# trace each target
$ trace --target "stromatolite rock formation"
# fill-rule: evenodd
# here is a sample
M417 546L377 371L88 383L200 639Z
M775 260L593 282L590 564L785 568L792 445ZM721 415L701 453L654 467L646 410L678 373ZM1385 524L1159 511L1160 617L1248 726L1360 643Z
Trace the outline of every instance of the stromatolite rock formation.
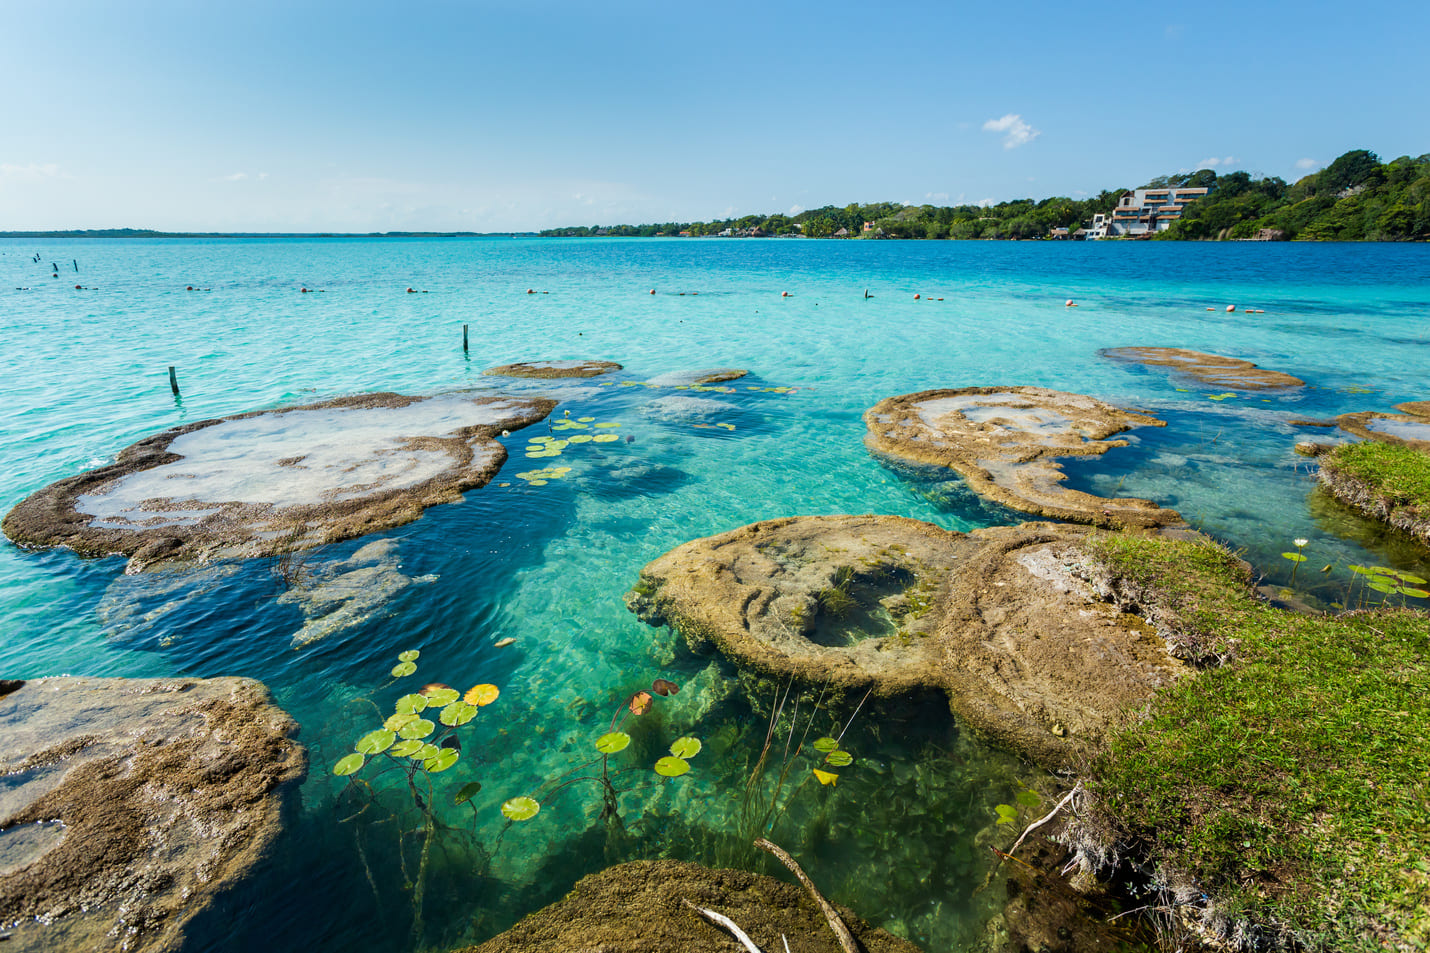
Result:
M1149 416L1116 408L1091 397L1037 387L1011 386L927 391L885 399L865 413L866 443L875 452L912 462L948 467L961 474L975 492L1024 513L1118 528L1161 526L1182 523L1180 515L1145 500L1129 498L1107 499L1065 488L1058 457L1099 455L1128 442L1106 438L1137 426L1165 426L1164 422Z
M832 930L812 899L802 889L767 876L735 870L711 869L690 863L665 860L628 862L582 879L566 898L524 918L505 933L463 953L698 953L742 949L732 936L683 905L683 899L725 915L738 924L761 950L783 951L782 935L788 938L792 948L811 953L840 953L841 948ZM842 919L868 953L918 953L917 946L863 923L850 910L839 908Z
M86 556L127 555L133 572L157 562L274 555L363 535L416 520L427 506L458 500L462 492L487 484L507 457L496 435L542 420L554 406L553 400L459 393L424 398L377 392L322 403L197 422L157 434L121 451L113 464L53 483L20 502L2 521L5 534L21 546L64 546Z
M681 387L711 385L736 380L744 377L748 374L748 370L732 368L715 368L702 370L670 372L653 377L645 382L649 385L663 387Z
M0 772L6 779L0 794L0 918L8 935L5 948L20 951L179 951L187 924L216 894L244 876L272 846L282 830L283 801L306 772L305 751L290 738L297 726L273 704L262 684L243 678L140 680L63 677L16 683L0 698Z
M1106 348L1098 353L1102 356L1119 362L1171 368L1178 377L1217 387L1248 391L1282 390L1304 386L1304 381L1288 374L1261 368L1250 361L1177 348L1149 347Z
M714 649L738 667L783 680L886 698L946 692L951 708L984 734L1048 767L1066 767L1088 751L1120 711L1143 702L1186 670L1156 630L1108 599L1081 545L1092 529L1041 523L957 533L896 516L830 516L767 520L683 545L647 565L626 603L644 622L672 626L696 653Z
M588 378L623 369L622 365L614 362L589 360L549 360L545 361L522 362L498 366L484 370L484 375L542 379L577 378Z
M1358 412L1341 415L1335 419L1340 428L1361 438L1406 446L1430 452L1430 402L1418 401L1397 404L1398 414L1379 412Z

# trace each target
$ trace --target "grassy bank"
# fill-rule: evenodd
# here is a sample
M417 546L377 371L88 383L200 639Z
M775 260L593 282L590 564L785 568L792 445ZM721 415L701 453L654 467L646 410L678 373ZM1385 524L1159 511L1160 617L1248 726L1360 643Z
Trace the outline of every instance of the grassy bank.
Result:
M1089 840L1111 846L1167 890L1150 904L1174 934L1196 919L1203 933L1266 946L1292 941L1318 950L1412 950L1430 946L1430 691L1430 617L1414 610L1384 607L1341 616L1304 616L1273 609L1254 600L1243 567L1225 551L1212 545L1105 534L1096 539L1096 554L1114 576L1127 580L1123 595L1161 595L1173 609L1163 623L1225 661L1161 692L1147 716L1123 726L1089 769L1094 811L1080 822Z
M1342 444L1320 458L1322 480L1339 499L1376 518L1388 522L1430 543L1430 454L1406 446L1375 441Z

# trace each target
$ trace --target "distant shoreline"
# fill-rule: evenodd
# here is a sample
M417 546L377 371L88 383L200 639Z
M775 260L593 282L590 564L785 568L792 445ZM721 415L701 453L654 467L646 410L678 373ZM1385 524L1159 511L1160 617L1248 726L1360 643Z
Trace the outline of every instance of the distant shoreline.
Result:
M0 231L0 238L33 239L58 238L259 238L465 238L537 237L536 231L516 232L409 232L403 231L355 233L331 232L175 232L127 228L123 229L96 229Z

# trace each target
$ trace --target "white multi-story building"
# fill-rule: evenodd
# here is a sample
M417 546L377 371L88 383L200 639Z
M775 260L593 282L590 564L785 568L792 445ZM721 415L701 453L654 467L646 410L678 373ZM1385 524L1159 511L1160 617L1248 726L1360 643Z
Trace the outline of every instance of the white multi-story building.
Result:
M1140 236L1165 231L1180 217L1186 205L1207 195L1208 188L1167 188L1139 189L1125 193L1107 221L1105 235L1110 236ZM1099 216L1094 216L1094 232L1097 228ZM1087 237L1102 237L1090 233Z

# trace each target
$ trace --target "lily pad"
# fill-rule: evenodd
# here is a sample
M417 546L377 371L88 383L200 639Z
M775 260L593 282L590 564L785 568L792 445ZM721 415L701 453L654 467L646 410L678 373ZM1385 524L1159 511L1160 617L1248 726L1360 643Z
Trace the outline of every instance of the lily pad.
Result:
M454 804L460 804L468 802L475 794L479 793L482 787L480 782L473 781L463 785L453 796Z
M853 756L848 752L840 750L836 750L828 753L825 759L826 763L836 767L842 767L847 766L853 763Z
M1029 789L1023 789L1018 791L1015 799L1019 805L1031 808L1036 808L1041 802L1040 796L1035 792Z
M578 422L585 423L590 423L595 421L595 418L587 416L588 417L583 417L577 418Z
M455 727L465 724L472 720L479 711L478 707L464 701L456 700L444 707L439 715L439 720L444 726Z
M397 732L398 736L406 740L426 738L435 730L435 723L425 718L419 718L407 724Z
M539 802L527 796L520 796L507 800L501 807L501 813L512 821L526 821L536 816L541 808Z
M1427 580L1416 575L1406 572L1400 572L1397 577L1403 582L1419 586L1427 584Z
M459 699L459 694L455 689L447 688L440 688L423 692L428 701L428 708L442 708Z
M1398 591L1403 595L1418 598L1425 598L1430 597L1430 591L1418 588L1400 587Z
M673 756L666 756L658 760L654 767L656 773L665 777L677 777L689 772L690 766L686 760Z
M395 757L411 757L427 747L425 743L419 740L400 740L389 749L388 753Z
M403 661L394 666L391 671L391 675L395 677L404 677L412 674L416 671L417 667L413 662L407 661Z
M373 755L381 753L391 747L397 737L396 733L392 730L380 729L371 732L359 739L355 746L357 752L367 755Z
M362 768L365 763L365 756L359 753L352 753L339 760L332 770L334 775L345 776L353 774Z
M397 732L407 724L417 719L419 716L413 713L406 713L404 714L395 714L389 717L384 723L384 728L393 732Z
M829 737L822 737L813 741L812 746L815 750L823 752L831 752L837 749L839 743L836 739Z
M699 739L689 736L678 738L670 747L671 754L675 757L688 760L698 754L702 748L702 744Z
M1397 590L1393 585L1380 579L1368 583L1368 587L1373 590L1384 593L1393 593Z
M592 441L604 443L617 441L619 439L618 435L612 434L600 434L592 437Z
M460 756L458 750L454 748L440 748L436 756L424 760L423 767L428 773L436 773L446 770L456 763Z
M1299 553L1293 553L1287 552L1281 554L1283 558L1299 563L1307 561L1307 557Z
M612 754L625 749L630 743L631 739L629 735L623 732L615 731L603 735L594 742L597 750L604 754Z
M837 782L838 775L832 772L828 772L818 769L813 769L813 774L820 784L826 786L835 785Z
M579 444L592 441L594 436L587 434L578 434L568 438L568 444Z
M1006 804L999 804L994 807L998 817L997 825L1012 823L1017 820L1018 814L1017 808Z
M412 714L423 711L427 706L428 702L426 697L417 693L401 696L395 703L395 710L397 714Z
M464 701L475 706L482 707L492 703L499 697L500 692L496 685L489 684L480 684L469 689L463 697Z
M406 650L398 654L399 661L406 662L415 662L420 656L420 652L417 650Z

